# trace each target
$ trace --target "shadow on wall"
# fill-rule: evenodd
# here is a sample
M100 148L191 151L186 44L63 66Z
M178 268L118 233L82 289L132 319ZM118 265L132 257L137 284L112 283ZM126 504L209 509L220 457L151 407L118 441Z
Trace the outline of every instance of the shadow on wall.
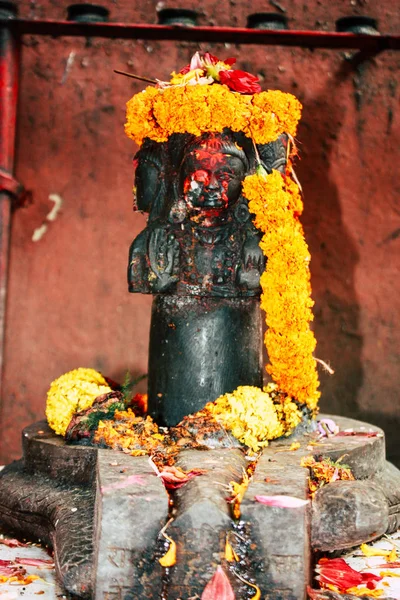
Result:
M382 428L386 434L388 460L400 467L400 448L398 442L398 432L400 428L400 420L380 414L363 411L358 400L358 395L363 382L363 366L362 359L363 339L360 328L360 309L355 287L355 271L359 258L357 247L342 220L342 213L337 185L330 177L330 164L333 150L337 148L338 135L342 125L343 104L347 98L341 96L341 85L347 85L347 81L354 76L355 65L345 61L319 95L306 102L298 136L300 140L308 140L300 149L302 159L298 164L296 170L303 187L306 209L302 220L312 256L311 264L315 319L313 326L318 341L316 356L332 364L335 370L334 377L320 371L322 395L320 405L322 412L342 415L370 422ZM343 173L342 186L352 177L350 163L348 171Z
M353 67L346 62L330 80L321 93L305 104L298 137L305 142L300 148L301 159L296 170L303 187L305 202L305 210L302 220L312 256L311 264L315 319L313 326L318 343L315 356L331 364L336 372L332 378L320 368L322 397L320 403L321 411L358 418L357 396L363 381L363 372L361 356L363 341L359 329L360 312L354 281L359 255L355 244L343 222L339 194L336 182L331 179L330 172L333 150L337 147L339 132L342 126L343 103L340 88L353 74ZM342 185L346 185L345 173Z

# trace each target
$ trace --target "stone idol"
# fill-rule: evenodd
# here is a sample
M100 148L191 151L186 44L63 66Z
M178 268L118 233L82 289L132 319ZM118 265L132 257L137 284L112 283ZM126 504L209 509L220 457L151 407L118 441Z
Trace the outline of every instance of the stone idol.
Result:
M40 540L52 548L61 595L99 600L335 600L372 594L390 598L390 578L385 574L398 560L396 551L386 552L386 572L352 569L345 551L396 531L399 526L400 472L385 460L384 432L368 423L318 414L319 390L309 268L310 256L301 225L302 197L292 165L296 153L295 138L302 107L293 95L274 90L262 91L255 75L233 68L234 59L220 60L209 53L198 54L167 82L156 80L127 103L126 134L138 144L135 179L137 209L148 214L147 226L131 243L128 265L129 292L154 295L150 334L148 397L89 368L78 368L53 380L47 396L46 419L23 430L23 457L0 472L0 522L2 530L24 539ZM30 587L28 568L17 562L24 549L20 548L0 569L2 579ZM266 322L264 338L267 358L263 358L262 313ZM135 356L134 341L125 360Z

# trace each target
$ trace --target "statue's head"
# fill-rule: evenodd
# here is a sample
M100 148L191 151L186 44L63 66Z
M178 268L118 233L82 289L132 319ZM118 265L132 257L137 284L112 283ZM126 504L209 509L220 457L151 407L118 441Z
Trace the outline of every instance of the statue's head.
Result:
M192 140L186 147L180 169L179 183L180 187L180 197L184 199L189 219L201 222L203 218L218 218L235 206L241 194L242 182L248 171L248 161L242 148L227 135L223 134L207 134Z
M150 213L150 220L152 220L160 215L164 206L165 186L165 178L164 174L166 161L166 157L165 144L158 143L148 139L146 139L135 158L136 168L135 175L136 197L136 206L138 210Z

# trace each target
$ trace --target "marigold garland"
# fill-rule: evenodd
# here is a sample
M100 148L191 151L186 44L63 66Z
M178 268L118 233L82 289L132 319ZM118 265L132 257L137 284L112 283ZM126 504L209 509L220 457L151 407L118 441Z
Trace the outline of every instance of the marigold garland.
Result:
M308 323L313 320L309 266L310 256L299 218L303 207L298 186L288 175L284 176L276 171L268 174L261 168L257 173L246 177L243 184L243 194L249 201L249 210L255 215L254 224L264 234L260 246L268 259L265 271L261 277L262 294L261 299L261 306L265 312L268 329L265 336L265 341L271 363L266 368L280 390L299 403L305 403L314 412L320 395L318 391L319 383L315 360L312 354L317 343Z
M124 130L128 136L140 145L146 137L158 142L165 142L174 133L188 133L198 136L206 132L222 132L225 127L235 132L242 131L259 145L274 141L283 133L295 135L301 111L301 104L293 95L276 90L272 90L251 95L232 92L227 86L219 84L212 85L188 85L169 87L162 89L149 87L132 97L127 104L127 120Z

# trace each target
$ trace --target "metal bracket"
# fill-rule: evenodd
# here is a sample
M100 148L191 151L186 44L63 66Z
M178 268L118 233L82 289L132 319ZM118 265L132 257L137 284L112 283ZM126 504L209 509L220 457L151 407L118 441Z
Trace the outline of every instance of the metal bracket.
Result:
M32 196L31 192L26 190L22 184L8 171L0 167L0 193L5 192L11 197L12 205L13 210L30 204L32 200Z

